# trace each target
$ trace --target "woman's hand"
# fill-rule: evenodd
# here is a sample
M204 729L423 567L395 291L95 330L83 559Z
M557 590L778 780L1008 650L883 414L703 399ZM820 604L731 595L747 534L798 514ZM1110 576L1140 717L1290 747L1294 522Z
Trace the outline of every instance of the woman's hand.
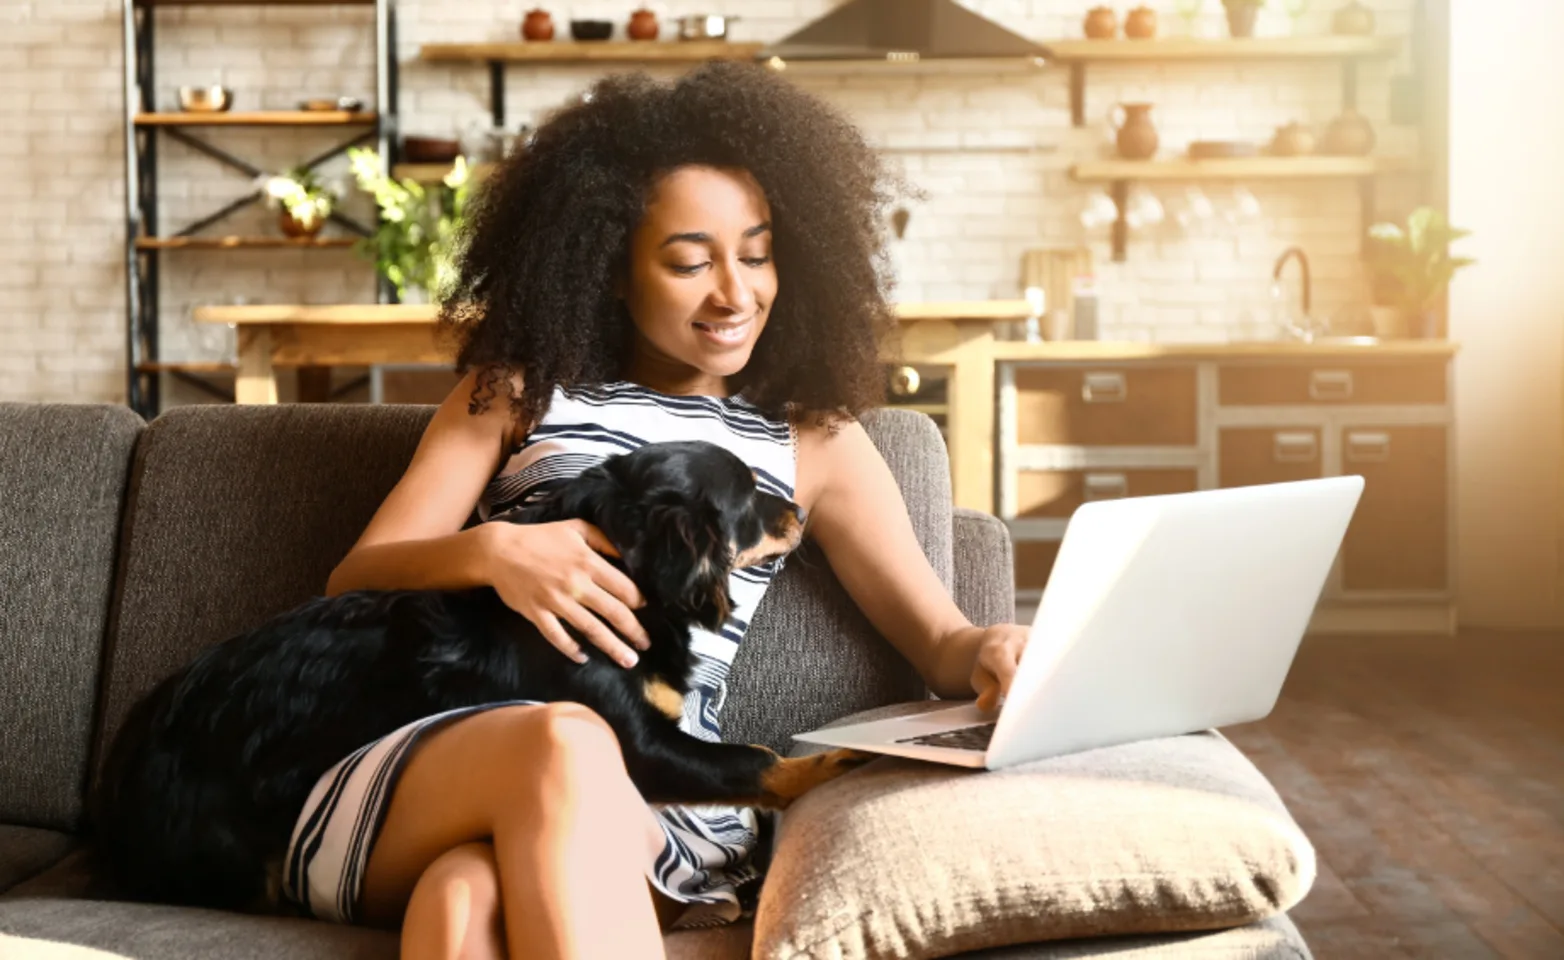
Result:
M551 644L580 663L588 658L578 642L564 629L561 620L575 627L594 645L625 667L633 666L639 658L620 637L628 638L644 651L650 640L631 610L645 603L633 581L599 554L619 555L600 529L577 519L541 524L517 524L500 521L484 524L487 578L504 603L533 623Z
M1002 698L1008 695L1011 684L1030 633L1029 628L1018 624L999 624L984 629L978 642L977 653L971 675L972 688L978 693L977 706L984 710L992 710L998 707Z

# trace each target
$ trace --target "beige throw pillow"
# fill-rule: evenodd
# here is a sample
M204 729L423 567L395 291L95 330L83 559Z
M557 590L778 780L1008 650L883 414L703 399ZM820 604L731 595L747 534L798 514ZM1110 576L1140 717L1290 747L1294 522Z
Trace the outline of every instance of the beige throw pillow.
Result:
M1065 938L1217 929L1242 925L1289 909L1306 895L1315 877L1314 851L1269 783L1229 741L1212 732L1098 750L997 771L974 771L891 757L880 758L803 796L782 815L756 917L755 960L943 957L983 948ZM948 706L937 702L882 708L837 721L844 723Z

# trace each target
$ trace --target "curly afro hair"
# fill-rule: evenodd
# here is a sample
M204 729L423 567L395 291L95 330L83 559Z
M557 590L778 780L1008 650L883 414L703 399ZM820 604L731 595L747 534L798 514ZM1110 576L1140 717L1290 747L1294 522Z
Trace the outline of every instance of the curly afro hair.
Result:
M680 166L696 164L747 171L762 188L770 206L779 291L765 328L736 384L748 399L773 417L838 422L884 401L879 346L896 329L885 267L884 210L907 185L881 161L850 120L765 67L712 61L669 83L638 73L602 78L578 101L556 112L477 190L457 260L455 285L441 309L440 330L457 343L457 371L480 370L469 407L476 413L519 373L525 389L509 398L517 421L530 427L544 414L555 387L594 385L622 378L631 358L634 327L615 286L627 273L629 244L658 177Z

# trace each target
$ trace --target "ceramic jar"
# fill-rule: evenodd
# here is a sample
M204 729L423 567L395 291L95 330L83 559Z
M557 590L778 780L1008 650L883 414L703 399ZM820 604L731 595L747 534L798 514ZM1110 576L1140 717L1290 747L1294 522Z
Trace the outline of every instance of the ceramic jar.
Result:
M1338 156L1366 156L1372 152L1377 141L1372 125L1365 117L1352 108L1348 108L1326 128L1322 143L1323 153Z
M659 36L660 26L656 14L650 10L644 8L636 11L632 14L628 22L626 32L631 40L654 40Z
M1224 0L1230 35L1234 38L1248 38L1253 36L1259 7L1261 4L1260 0Z
M1333 17L1332 29L1335 34L1342 35L1365 36L1375 33L1376 21L1374 12L1357 0L1352 0L1348 4L1337 10Z
M1113 9L1105 6L1099 6L1089 11L1085 21L1084 28L1086 37L1090 39L1112 39L1116 36L1118 28L1118 21L1117 16Z
M1110 117L1110 123L1115 131L1117 149L1121 157L1132 160L1147 160L1156 155L1160 141L1159 134L1151 118L1152 104L1146 103L1130 104L1117 105ZM1123 111L1124 119L1117 122L1118 111Z
M533 9L526 14L521 29L523 39L531 41L545 41L552 40L554 36L554 26L551 15L547 11L540 9Z
M1129 13L1124 24L1125 36L1134 39L1152 39L1156 37L1158 32L1158 18L1155 10L1146 6L1136 8Z

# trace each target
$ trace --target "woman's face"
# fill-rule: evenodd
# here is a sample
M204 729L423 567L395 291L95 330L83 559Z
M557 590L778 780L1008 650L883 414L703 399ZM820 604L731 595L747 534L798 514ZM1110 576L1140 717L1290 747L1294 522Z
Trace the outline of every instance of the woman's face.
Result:
M760 187L745 171L688 165L671 171L655 184L644 217L632 237L625 300L637 333L633 374L651 386L697 389L721 386L710 382L734 375L746 365L776 297L779 282L772 254L770 211Z

